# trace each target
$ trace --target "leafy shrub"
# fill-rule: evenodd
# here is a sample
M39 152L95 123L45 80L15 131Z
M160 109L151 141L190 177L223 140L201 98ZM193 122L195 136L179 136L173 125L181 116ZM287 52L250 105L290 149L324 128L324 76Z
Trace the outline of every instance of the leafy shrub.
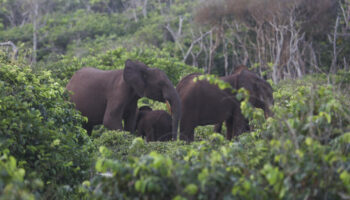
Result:
M269 119L267 128L262 135L270 140L270 150L273 156L273 164L283 170L282 172L286 177L283 178L283 188L279 188L279 195L286 196L290 196L287 191L291 191L295 198L300 198L309 197L316 198L327 197L331 199L339 198L347 192L346 187L340 179L340 175L349 170L349 144L343 141L346 136L345 132L349 130L350 118L349 102L330 85L319 85L305 84L296 88L285 90L287 88L282 88L273 94L279 105L274 108L275 115L274 118Z
M160 153L168 154L173 156L177 156L173 152L184 147L185 147L185 143L181 141L173 142L146 142L141 138L124 131L104 131L101 136L96 138L94 141L95 146L98 148L102 147L107 149L109 153L103 155L107 158L116 159L123 161L127 160L131 156L137 157L148 154L153 151Z
M31 24L25 24L25 25L18 27L13 27L13 28L1 31L0 32L0 38L5 38L6 41L11 41L15 43L20 42L18 41L25 42L31 41L31 40L33 36L33 29Z
M86 197L100 199L137 199L141 198L156 199L340 199L346 197L349 192L350 176L348 172L350 168L349 161L349 123L350 117L348 102L330 85L311 86L312 84L300 82L298 88L283 84L274 94L276 102L274 108L274 117L266 120L264 124L256 124L252 132L243 134L234 141L229 142L220 134L209 134L201 141L171 149L160 153L156 150L146 155L136 155L130 154L123 161L106 156L104 152L96 164L96 170L101 173L109 172L111 177L97 175L88 181L84 182L82 192ZM259 118L261 114L255 114L247 108L247 116L254 119ZM147 148L148 143L137 147L141 149Z
M18 168L16 159L12 156L9 156L5 150L1 155L0 160L0 192L1 194L0 199L6 200L17 199L33 200L41 196L35 191L39 189L43 186L42 181L38 179L30 180L25 179L25 170L22 168Z
M81 126L83 119L74 108L72 104L67 101L67 95L64 88L51 78L50 72L46 71L35 73L28 67L19 67L13 64L2 63L0 69L0 151L7 149L18 161L20 167L25 169L28 176L35 176L43 180L45 185L45 189L59 185L73 185L79 182L86 177L91 164L92 157L90 153L92 149L92 143Z
M132 141L135 137L128 132L120 131L106 131L102 133L102 135L94 140L94 144L98 147L104 146L112 150L111 154L108 156L121 160L127 159L126 158L128 154L130 144L131 145Z
M46 16L47 23L39 30L42 32L51 31L51 34L46 37L44 42L50 44L54 44L56 48L61 48L59 49L65 50L68 44L72 41L77 39L82 40L86 38L94 38L99 35L103 35L116 34L120 36L124 35L126 30L122 26L122 24L125 23L126 19L116 14L114 18L107 15L99 13L87 13L83 10L77 10L76 12L70 13L55 13L50 16ZM90 23L85 23L88 21Z
M328 85L323 85L319 86L313 85L303 85L295 89L290 88L288 92L283 88L274 93L275 99L279 102L279 106L275 110L276 115L270 125L270 132L277 133L279 132L276 130L283 130L283 133L289 133L293 135L297 134L300 139L304 138L305 136L309 136L317 140L322 143L327 143L334 138L343 133L344 129L349 128L348 125L350 122L350 115L349 104L344 97L334 90L334 86Z

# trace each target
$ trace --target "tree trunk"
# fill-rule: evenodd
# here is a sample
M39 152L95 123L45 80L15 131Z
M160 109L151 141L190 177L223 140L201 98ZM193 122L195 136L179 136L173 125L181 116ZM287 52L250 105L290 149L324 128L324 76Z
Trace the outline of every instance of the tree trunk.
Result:
M334 73L336 72L337 58L338 54L337 56L337 43L336 45L337 37L337 31L339 23L339 15L336 20L336 23L334 28L333 39L329 41L332 42L333 46L333 57L332 62L329 73Z
M143 17L146 18L147 18L147 6L148 0L144 0L142 12L143 12Z
M37 58L37 40L38 22L38 15L39 5L38 1L34 1L32 6L33 6L32 16L33 30L33 44L32 61L32 65L35 64L36 64Z

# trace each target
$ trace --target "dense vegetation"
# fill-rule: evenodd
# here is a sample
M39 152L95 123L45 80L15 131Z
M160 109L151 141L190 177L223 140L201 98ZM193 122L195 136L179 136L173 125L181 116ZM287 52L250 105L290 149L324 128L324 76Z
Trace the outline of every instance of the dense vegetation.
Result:
M0 0L0 199L270 199L350 199L350 105L349 96L350 74L349 69L350 41L349 32L350 0L297 0L293 1L259 0L188 1L182 0L85 0L77 1L43 0L26 1L14 0ZM102 69L122 69L126 59L136 59L150 66L162 69L175 86L184 75L194 72L202 72L220 75L228 74L239 64L245 64L273 85L275 104L273 108L274 116L265 120L262 110L253 108L244 101L241 105L244 115L249 118L253 130L228 142L222 134L214 133L212 126L196 127L195 142L188 144L182 141L166 142L147 142L127 132L106 130L103 126L94 128L93 136L89 137L81 126L85 120L68 100L65 85L75 71L85 66L90 66ZM142 97L138 105L149 105L154 108L165 109L165 105Z

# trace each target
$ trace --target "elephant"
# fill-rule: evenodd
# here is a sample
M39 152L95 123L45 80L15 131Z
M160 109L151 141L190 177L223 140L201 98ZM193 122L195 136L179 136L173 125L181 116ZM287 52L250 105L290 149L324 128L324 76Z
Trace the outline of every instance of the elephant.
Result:
M268 82L261 78L255 73L251 71L245 66L241 65L235 70L233 75L225 77L221 79L231 84L235 89L244 88L249 91L250 96L249 101L252 105L263 110L266 118L273 116L273 114L270 108L274 103L273 94L273 90L271 86Z
M201 80L193 81L194 78L199 76L201 74L196 73L185 76L177 85L176 89L180 97L182 106L182 117L180 123L180 139L185 140L189 142L194 140L194 130L196 126L221 123L225 121L227 128L227 132L226 136L228 140L232 140L232 135L238 135L246 131L247 131L247 123L240 109L240 102L236 99L236 95L230 91L226 90L222 90L216 85L211 84L206 80Z
M125 68L122 70L117 70L105 71L88 67L78 70L72 77L66 87L67 91L71 91L70 96L71 101L75 103L76 109L80 111L82 115L87 117L88 121L83 126L90 136L94 125L102 124L107 128L113 130L123 130L122 121L124 119L124 130L134 132L136 120L137 102L141 97L145 97L162 102L168 101L171 106L172 114L172 135L173 139L177 139L178 124L181 117L181 103L177 92L165 73L159 69L155 68L150 68L141 62L128 59L125 63Z
M153 110L149 107L148 106L144 106L140 108L139 108L137 116L136 124L138 135L142 135L140 136L145 137L147 142L152 141L168 141L172 139L171 135L172 125L172 120L171 115L166 112L167 111L159 110Z
M266 118L271 117L273 114L270 109L270 108L274 103L273 95L273 91L271 86L268 82L261 78L255 73L251 71L244 65L239 65L236 69L232 75L225 76L220 78L225 81L229 83L234 89L244 88L249 91L250 96L249 97L249 101L251 105L257 108L261 108L264 112ZM221 132L221 128L222 124L218 124L214 127L215 132Z

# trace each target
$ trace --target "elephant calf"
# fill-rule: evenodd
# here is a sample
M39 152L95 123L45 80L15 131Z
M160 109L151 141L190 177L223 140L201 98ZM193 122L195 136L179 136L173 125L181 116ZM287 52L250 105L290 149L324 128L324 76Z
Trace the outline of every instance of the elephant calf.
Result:
M171 130L172 132L172 119L170 115L165 111L161 110L155 110L153 111L150 107L146 106L144 106L139 109L137 116L136 126L137 128L138 134L142 136L142 137L146 137L146 141L168 141L172 139Z

